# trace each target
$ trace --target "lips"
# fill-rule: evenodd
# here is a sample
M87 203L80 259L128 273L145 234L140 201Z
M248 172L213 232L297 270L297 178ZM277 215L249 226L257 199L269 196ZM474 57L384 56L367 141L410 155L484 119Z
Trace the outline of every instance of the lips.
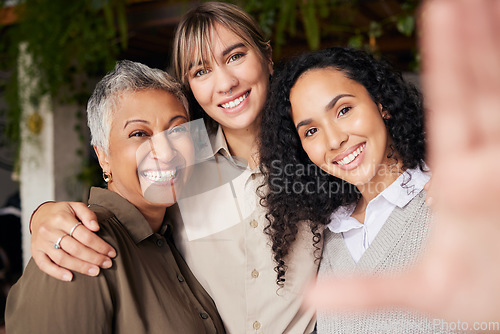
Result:
M248 91L238 97L226 102L219 104L219 107L221 107L224 109L229 109L233 108L237 106L247 98L250 92L251 91Z
M346 166L353 162L358 156L362 153L366 146L366 142L365 142L358 145L354 146L343 153L337 156L333 159L333 163L338 165L341 166Z
M162 182L166 182L171 180L177 177L178 171L176 167L175 169L169 170L147 170L141 171L141 175L150 181L155 183Z

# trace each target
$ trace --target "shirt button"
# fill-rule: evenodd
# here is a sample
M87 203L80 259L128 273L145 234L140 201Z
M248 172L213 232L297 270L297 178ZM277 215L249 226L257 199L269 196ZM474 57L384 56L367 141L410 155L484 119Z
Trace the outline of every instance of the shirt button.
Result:
M260 322L256 321L253 323L253 327L255 330L259 330L261 326Z
M201 312L200 315L201 318L205 320L209 318L208 314L204 312Z
M158 247L162 247L163 245L163 240L162 239L158 239L156 240L156 244Z
M256 174L252 174L251 177L252 180L255 180L256 178Z
M254 269L251 274L252 277L254 278L258 278L259 274L259 272L255 269Z
M258 222L256 220L252 220L250 223L250 225L252 228L256 228L258 226Z
M177 277L179 282L181 282L181 283L185 281L183 277L184 276L178 275Z

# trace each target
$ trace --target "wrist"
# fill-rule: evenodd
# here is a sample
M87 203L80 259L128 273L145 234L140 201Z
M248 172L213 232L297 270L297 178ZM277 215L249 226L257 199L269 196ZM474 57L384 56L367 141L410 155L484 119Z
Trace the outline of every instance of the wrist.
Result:
M33 218L36 212L44 205L48 203L55 203L55 201L46 201L42 203L32 212L29 223L29 231L31 235L32 233L32 228L31 230Z

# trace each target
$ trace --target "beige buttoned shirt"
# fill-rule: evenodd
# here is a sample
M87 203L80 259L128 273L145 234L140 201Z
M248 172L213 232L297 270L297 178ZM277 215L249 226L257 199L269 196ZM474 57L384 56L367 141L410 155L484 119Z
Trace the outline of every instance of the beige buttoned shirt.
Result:
M259 205L259 198L255 190L263 183L263 176L258 169L252 170L240 160L230 155L222 129L219 126L218 134L211 139L215 154L211 167L195 169L192 179L197 185L208 182L213 184L199 192L191 191L190 195L178 201L178 221L182 220L184 224L177 224L174 233L176 244L193 273L214 300L228 333L264 333L268 334L291 333L309 333L314 330L315 319L314 310L301 308L304 285L316 276L318 263L315 259L311 233L305 223L287 262L288 269L284 288L279 289L276 280L275 263L272 257L271 242L264 230L268 223L265 217L266 210Z

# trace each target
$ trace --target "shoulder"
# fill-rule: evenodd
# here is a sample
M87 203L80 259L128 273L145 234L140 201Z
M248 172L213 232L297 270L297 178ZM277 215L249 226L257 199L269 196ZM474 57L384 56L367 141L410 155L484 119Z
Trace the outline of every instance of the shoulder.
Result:
M124 240L131 240L129 235L126 229L119 220L111 211L104 207L96 205L92 205L90 208L96 215L99 226L99 230L97 233L97 235L108 243L114 248L118 251Z

